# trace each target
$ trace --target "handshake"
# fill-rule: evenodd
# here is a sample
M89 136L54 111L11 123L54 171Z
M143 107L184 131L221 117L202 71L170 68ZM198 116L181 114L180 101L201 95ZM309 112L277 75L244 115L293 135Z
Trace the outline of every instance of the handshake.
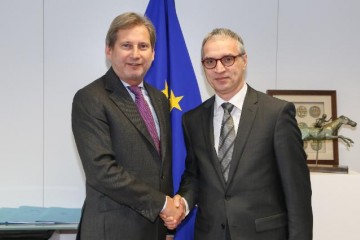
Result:
M164 209L160 212L160 216L164 222L164 225L170 230L172 230L176 228L186 216L186 205L184 201L180 195L176 195L172 198L166 195L166 205Z

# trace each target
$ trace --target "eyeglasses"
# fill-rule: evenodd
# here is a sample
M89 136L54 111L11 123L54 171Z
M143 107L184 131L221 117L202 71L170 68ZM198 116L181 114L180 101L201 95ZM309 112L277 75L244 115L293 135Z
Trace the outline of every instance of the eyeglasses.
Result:
M220 61L225 67L229 67L233 65L235 61L236 58L241 56L245 55L245 53L241 53L241 54L234 56L230 55L224 56L223 57L218 59L212 58L207 58L203 60L202 61L203 66L208 69L212 69L216 67L218 61L220 60Z

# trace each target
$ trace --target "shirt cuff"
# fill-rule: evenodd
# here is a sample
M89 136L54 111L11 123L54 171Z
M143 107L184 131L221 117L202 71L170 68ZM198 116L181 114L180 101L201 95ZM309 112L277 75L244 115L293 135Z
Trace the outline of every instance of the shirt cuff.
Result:
M165 202L161 211L162 213L165 209L167 204L167 196L165 196Z
M185 213L185 217L186 216L188 215L190 211L187 200L186 199L182 197L182 201L183 200L185 204L185 209L186 207L185 211L186 209Z

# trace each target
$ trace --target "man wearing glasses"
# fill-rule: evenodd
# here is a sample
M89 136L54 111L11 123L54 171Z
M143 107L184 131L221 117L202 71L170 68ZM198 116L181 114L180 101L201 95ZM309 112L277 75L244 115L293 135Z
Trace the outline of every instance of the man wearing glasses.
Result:
M202 46L202 62L207 81L215 91L215 95L196 108L183 115L183 126L187 152L186 167L178 194L175 198L177 204L187 205L188 209L198 206L195 228L195 239L202 240L311 240L313 223L311 201L311 186L302 139L295 117L295 106L291 103L277 99L255 90L245 82L245 73L247 65L247 55L241 38L229 29L214 29L204 40ZM178 219L168 217L165 224L170 228L177 227Z

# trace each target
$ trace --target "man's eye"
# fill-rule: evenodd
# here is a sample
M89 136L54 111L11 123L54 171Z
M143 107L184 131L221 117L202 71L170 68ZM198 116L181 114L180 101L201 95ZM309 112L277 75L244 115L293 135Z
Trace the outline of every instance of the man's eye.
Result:
M140 44L139 47L140 50L146 50L150 48L149 44Z
M215 60L213 59L206 59L205 62L207 64L213 64Z
M128 43L123 43L121 46L121 48L126 49L132 49L132 45Z
M233 61L233 57L231 56L227 56L223 58L223 62L230 63Z

